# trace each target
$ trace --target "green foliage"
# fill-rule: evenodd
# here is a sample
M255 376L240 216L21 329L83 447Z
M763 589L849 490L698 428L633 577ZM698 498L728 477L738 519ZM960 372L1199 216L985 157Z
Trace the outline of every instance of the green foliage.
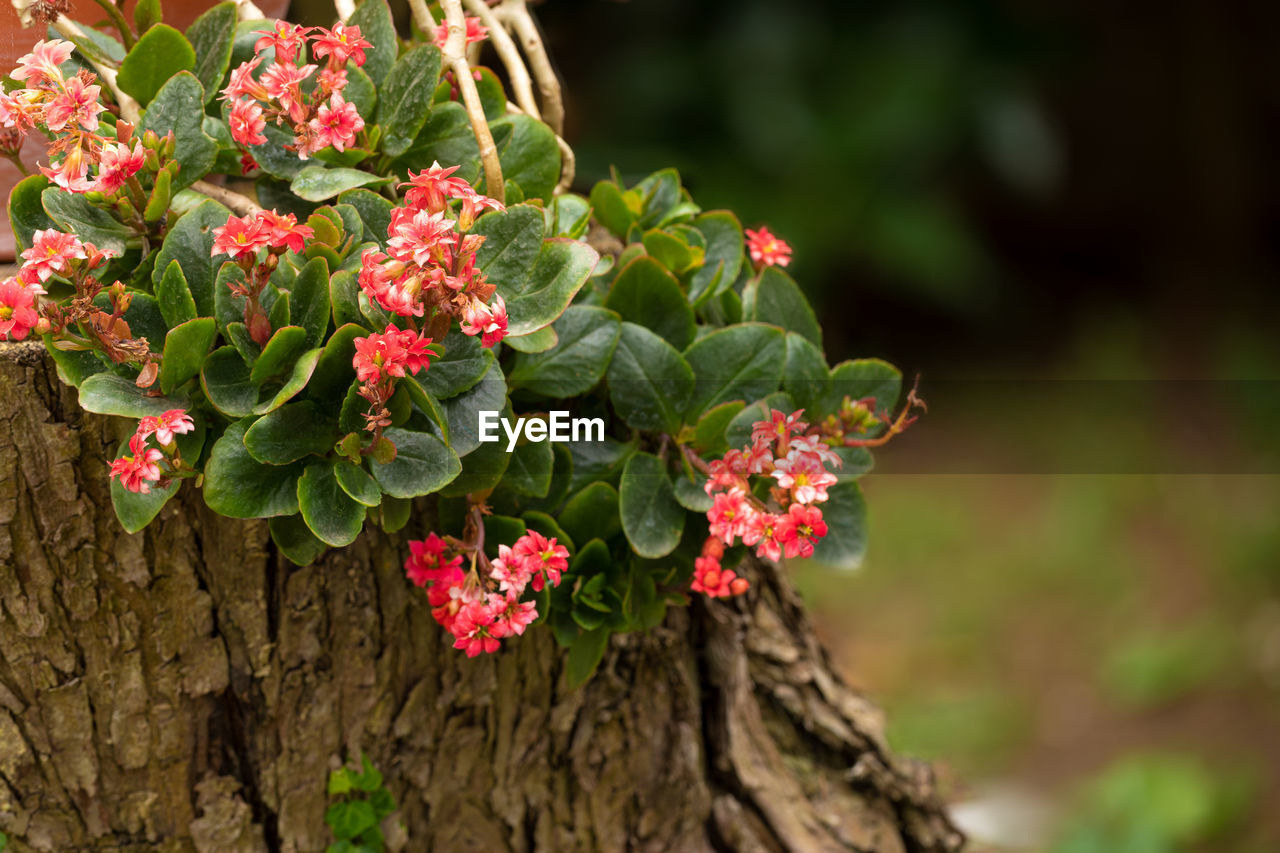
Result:
M179 32L166 24L156 24L148 29L129 52L120 67L118 82L121 89L136 98L143 107L150 103L165 84L179 72L194 70L196 65L196 53L190 42ZM202 90L200 103L204 103Z
M326 848L326 853L382 853L385 849L385 841L380 826L383 821L397 809L394 799L385 786L382 775L372 764L366 756L361 754L362 769L357 772L345 766L330 773L327 787L330 803L325 812L325 821L336 840Z

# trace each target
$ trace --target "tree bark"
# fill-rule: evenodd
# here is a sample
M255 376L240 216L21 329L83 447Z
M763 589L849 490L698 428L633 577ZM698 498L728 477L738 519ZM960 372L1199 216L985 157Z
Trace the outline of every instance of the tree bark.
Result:
M963 842L944 815L927 766L894 757L885 746L879 712L835 677L792 588L774 565L752 565L749 596L671 609L663 627L648 634L616 637L596 677L578 691L563 688L561 654L547 629L535 629L494 655L469 659L449 647L421 592L403 579L401 540L370 529L350 548L329 552L311 567L296 568L273 549L263 523L223 519L206 510L190 483L143 534L124 534L111 510L106 467L130 423L85 414L37 344L0 344L0 825L14 851L322 851L331 839L323 819L328 771L362 751L382 770L400 808L387 824L390 848L418 851L953 851Z

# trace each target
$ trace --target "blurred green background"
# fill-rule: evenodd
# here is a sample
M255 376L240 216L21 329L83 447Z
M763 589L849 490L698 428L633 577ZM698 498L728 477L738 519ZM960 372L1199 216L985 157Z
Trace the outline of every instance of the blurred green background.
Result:
M766 223L796 248L791 271L820 309L829 359L881 355L921 378L931 414L885 453L865 483L872 514L872 549L861 571L841 576L798 568L797 577L846 676L886 707L891 741L901 750L933 758L974 836L996 848L1083 853L1280 850L1280 459L1272 447L1280 402L1276 280L1280 189L1273 151L1280 131L1280 7L1269 3L926 0L819 2L815 0L550 0L537 9L568 91L569 129L584 192L614 164L629 181L673 164L702 206L734 208L748 226Z

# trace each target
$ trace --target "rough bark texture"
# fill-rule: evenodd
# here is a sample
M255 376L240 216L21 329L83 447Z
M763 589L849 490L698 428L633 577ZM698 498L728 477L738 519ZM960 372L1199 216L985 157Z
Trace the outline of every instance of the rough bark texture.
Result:
M889 754L878 712L834 677L791 588L771 566L753 567L754 589L745 599L672 609L664 626L649 635L617 637L596 677L581 690L562 688L562 657L547 630L537 630L495 655L470 660L448 648L420 592L403 581L400 543L375 531L307 568L295 568L273 550L263 523L230 521L208 513L190 485L142 535L124 534L110 509L106 462L129 423L84 414L36 345L0 345L0 826L15 851L322 851L330 840L323 817L327 771L344 758L365 752L383 772L399 805L390 847L416 851L955 850L962 842L943 816L927 769Z

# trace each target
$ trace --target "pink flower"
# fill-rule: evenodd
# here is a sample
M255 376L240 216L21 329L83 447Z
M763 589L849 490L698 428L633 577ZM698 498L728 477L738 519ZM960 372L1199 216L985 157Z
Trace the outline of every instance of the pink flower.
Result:
M502 544L498 548L498 557L490 562L490 575L492 579L498 581L500 590L511 597L517 597L522 594L531 577L531 573L524 557L515 553L512 547Z
M144 439L154 434L159 444L166 447L172 444L176 434L186 434L194 430L194 424L191 418L184 409L171 409L158 416L143 417L140 421L135 435Z
M332 65L340 69L350 58L358 67L365 63L366 57L364 49L374 47L371 43L364 39L358 26L348 26L339 20L331 30L317 27L318 35L313 36L313 55L318 59L328 56Z
M273 209L257 213L258 221L263 229L269 233L267 240L270 246L287 248L297 253L303 252L306 240L311 238L314 233L311 227L297 222L295 215L291 213L280 214Z
M7 128L14 128L24 133L34 128L42 117L43 93L32 89L22 89L9 93L0 93L0 124Z
M775 236L765 227L761 227L757 232L750 229L745 230L747 248L752 261L759 267L775 265L785 267L789 265L791 259L792 249L788 244Z
M243 98L236 100L230 112L228 123L233 139L242 146L251 146L265 144L267 139L263 132L266 124L263 115L263 107L255 100Z
M342 152L354 142L356 134L364 128L364 122L355 105L345 101L340 93L334 92L328 103L320 106L312 123L317 132L318 138L325 144L318 144L318 149L330 145L337 151Z
M791 441L792 452L798 451L816 456L824 464L828 464L838 468L843 465L843 461L823 440L821 435L816 434L793 437Z
M45 115L45 124L50 131L59 131L78 124L86 130L91 131L97 130L99 124L98 115L106 108L100 101L100 86L87 84L78 75L66 81L63 90L52 99L46 108Z
M745 478L748 472L746 457L741 450L731 449L726 453L722 459L713 460L710 464L710 471L709 478L704 487L705 492L709 495L714 491L736 487L744 490L746 486Z
M709 534L718 538L727 545L732 545L735 538L741 535L745 529L750 516L754 511L746 499L745 494L741 489L734 488L728 492L715 495L712 508L706 512L710 525Z
M792 450L786 457L776 460L772 475L780 487L791 490L793 498L797 503L806 504L828 500L827 487L837 483L837 477L825 469L820 458L803 452Z
M388 325L384 333L389 335L394 334L398 336L400 345L404 350L405 368L415 375L421 370L429 368L431 359L436 354L429 348L432 342L431 338L411 329L399 330L393 325Z
M56 165L44 166L40 167L42 173L57 185L72 193L85 193L91 191L94 185L87 177L89 164L84 155L84 149L77 145L67 153L62 162Z
M757 556L776 561L781 559L782 553L781 543L777 539L777 525L778 517L770 513L759 512L752 515L747 524L742 536L743 544L750 546L757 546Z
M433 532L424 540L413 540L409 542L410 556L405 563L406 574L410 581L420 587L430 582L442 582L448 585L461 582L463 578L461 554L448 559L444 557L447 546L444 540Z
M253 77L254 72L263 59L259 56L242 63L231 71L228 82L228 86L220 92L223 100L237 99L245 97L256 100L266 101L271 97L265 86Z
M445 247L452 244L454 221L445 217L443 213L433 213L424 210L416 211L404 210L400 216L392 218L388 248L394 257L407 263L411 262L423 266L430 264L433 259L440 260Z
M492 609L484 603L472 601L462 605L453 622L451 632L455 637L454 648L464 650L468 657L474 657L482 653L495 653L500 646L499 638L493 636L489 629L495 621Z
M319 71L317 76L318 86L325 93L343 92L348 83L348 75L345 70L326 67Z
M287 109L302 102L300 86L319 66L313 65L298 66L277 62L268 68L261 76L261 82L270 97L280 100L281 104Z
M745 578L738 577L734 571L723 569L717 558L709 556L702 556L695 559L695 572L691 587L693 591L702 592L712 598L739 595L746 592L750 585Z
M145 163L145 153L139 140L135 139L132 150L126 144L104 145L100 155L97 178L94 187L97 191L110 195L123 187L127 180L139 171Z
M483 40L488 37L488 28L481 25L479 17L466 17L466 45ZM447 41L449 28L446 21L436 27L434 35L434 43L438 48L443 49Z
M264 36L255 42L254 48L256 53L260 54L268 48L274 48L277 62L292 63L298 55L298 51L306 42L307 34L314 28L300 26L277 20L272 30L253 32Z
M354 339L356 352L352 360L358 380L362 383L379 383L383 378L404 377L407 364L407 354L400 342L399 334L392 325L384 335L372 334L366 337L358 337Z
M501 638L524 634L525 629L537 619L536 603L532 601L523 602L496 594L490 594L487 599L489 609L495 619L489 630L492 636Z
M135 434L130 440L129 445L130 454L124 455L113 462L110 469L110 477L119 478L123 487L128 491L145 494L150 494L150 485L160 479L160 470L156 463L164 456L160 450L146 447L144 438Z
M779 517L775 529L776 540L783 545L785 556L789 558L796 557L808 557L812 555L816 541L826 535L828 529L820 508L794 503L787 512Z
M258 217L239 218L232 215L226 225L213 229L215 239L211 254L215 256L219 254L227 254L233 260L256 257L258 250L270 244L271 232Z
M444 210L448 199L461 197L475 191L465 180L451 176L459 166L441 167L438 161L434 161L431 167L415 175L409 170L409 181L400 185L411 187L405 193L405 203L411 207L423 208L433 213L439 213Z
M532 585L535 591L543 590L545 580L549 580L552 586L559 586L561 579L561 573L568 568L568 550L562 545L558 545L554 537L549 540L537 531L531 530L516 541L512 548L512 552L517 558L522 560L526 568L532 576Z
M46 281L54 274L63 274L70 271L70 261L83 259L87 257L85 246L75 235L58 231L53 228L34 232L32 248L23 251L21 257L25 260L24 269L41 281Z
M753 425L752 438L753 445L760 447L768 447L776 442L777 447L781 450L789 446L792 434L803 433L809 425L800 419L803 414L803 408L787 415L775 409L770 411L770 419L766 421L758 421Z
M9 76L18 81L26 81L32 86L38 86L43 83L55 83L62 80L63 76L59 66L69 58L74 49L74 45L66 41L56 39L51 41L40 41L33 48L31 52L19 58L17 67Z
M36 298L41 291L37 286L25 286L17 276L8 278L0 282L0 340L23 340L40 319L35 309Z
M470 336L481 335L482 346L487 348L495 345L507 335L508 319L503 298L498 294L491 306L486 306L473 298L464 312L460 330Z

